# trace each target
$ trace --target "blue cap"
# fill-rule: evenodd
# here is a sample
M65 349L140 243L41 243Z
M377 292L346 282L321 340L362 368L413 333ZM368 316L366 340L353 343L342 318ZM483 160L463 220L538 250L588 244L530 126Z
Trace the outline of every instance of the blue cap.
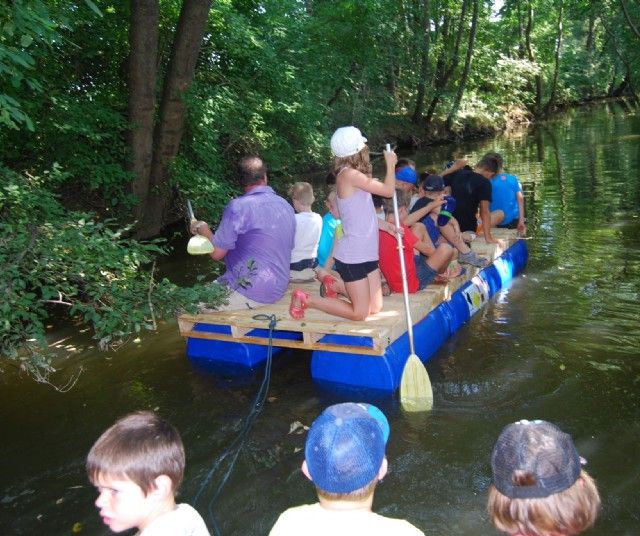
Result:
M416 184L418 177L416 171L409 166L405 166L395 171L396 179L412 184Z
M379 409L369 404L343 403L328 407L313 423L308 433L305 448L305 458L310 476L315 485L322 490L331 493L350 493L367 485L375 479L383 462L389 427L387 419Z

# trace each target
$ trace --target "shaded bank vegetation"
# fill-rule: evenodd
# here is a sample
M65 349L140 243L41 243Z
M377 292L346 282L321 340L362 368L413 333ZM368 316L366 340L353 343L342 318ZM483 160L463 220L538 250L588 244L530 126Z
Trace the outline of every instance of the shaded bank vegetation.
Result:
M274 185L301 170L324 164L329 159L327 140L333 127L357 123L375 144L392 137L409 144L495 131L512 119L540 118L567 104L603 97L635 97L640 83L640 2L636 0L505 0L498 13L491 2L476 0L207 0L114 2L95 0L14 0L0 5L0 343L3 356L26 367L47 367L46 357L38 350L44 345L45 323L52 307L92 327L103 346L112 346L154 325L155 317L171 315L178 307L197 302L208 292L202 285L182 290L168 281L155 281L152 269L155 256L164 251L159 243L138 241L151 238L181 218L184 198L195 200L200 216L215 222L228 199L237 193L233 180L233 163L240 154L259 151L271 165ZM33 353L20 353L28 341Z

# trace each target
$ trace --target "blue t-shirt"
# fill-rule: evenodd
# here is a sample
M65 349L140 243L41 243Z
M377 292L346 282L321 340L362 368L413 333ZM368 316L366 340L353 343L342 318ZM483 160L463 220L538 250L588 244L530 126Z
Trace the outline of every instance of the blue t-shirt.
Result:
M437 246L437 242L440 237L440 232L439 228L433 218L428 213L419 221L424 224L431 240L434 246ZM422 197L416 202L410 211L412 213L423 208L429 204L433 199L426 197Z
M516 176L505 173L500 173L491 179L492 193L492 201L490 204L490 211L501 210L504 212L505 216L500 225L507 225L519 218L519 212L516 194L523 191L519 181Z
M317 255L319 266L323 267L327 259L330 256L333 244L333 239L335 234L335 230L340 221L341 220L335 218L329 211L323 216L322 229L318 247Z
M440 233L439 228L436 223L430 215L426 215L421 221L425 226L429 236L432 242L434 247L437 247L437 244L440 237Z

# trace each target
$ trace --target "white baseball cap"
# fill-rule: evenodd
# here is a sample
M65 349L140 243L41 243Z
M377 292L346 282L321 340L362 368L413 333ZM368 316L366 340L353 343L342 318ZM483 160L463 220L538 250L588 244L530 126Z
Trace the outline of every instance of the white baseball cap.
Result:
M368 138L363 137L360 130L353 126L347 126L336 129L331 139L331 147L333 154L337 157L342 158L354 155L356 154L364 148Z

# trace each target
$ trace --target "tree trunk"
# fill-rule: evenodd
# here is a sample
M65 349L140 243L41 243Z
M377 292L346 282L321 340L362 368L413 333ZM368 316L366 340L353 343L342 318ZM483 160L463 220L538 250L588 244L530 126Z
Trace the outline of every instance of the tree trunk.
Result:
M208 18L211 0L184 0L180 14L169 63L165 77L159 115L159 122L156 127L154 142L155 148L150 175L148 197L142 224L138 227L137 238L145 238L157 235L166 223L166 216L172 200L169 177L169 167L178 151L183 132L186 107L182 96L188 89L194 77L197 59Z
M435 91L425 118L425 124L429 125L433 118L437 106L445 90L450 78L457 68L459 60L459 50L463 34L469 0L463 0L455 42L451 56L451 61L447 68L448 56L447 42L451 21L451 16L445 12L443 26L442 38L443 42L442 48L436 69L435 86Z
M637 27L633 24L633 22L630 17L628 11L624 2L624 0L619 0L619 1L621 5L624 16L629 26L637 38L640 39L640 32Z
M417 124L421 121L424 107L424 101L429 68L430 42L431 21L430 12L430 0L424 0L424 5L423 44L421 52L421 66L419 74L416 102L414 113L412 118L412 122Z
M564 0L560 0L559 11L558 15L556 43L555 56L554 71L549 99L545 107L545 113L549 113L555 107L555 103L557 91L557 85L559 73L560 57L563 35L563 22Z
M127 168L135 175L131 185L131 192L137 200L133 213L135 220L141 221L147 203L149 187L149 180L153 154L153 137L155 106L155 92L156 88L159 9L159 0L139 0L131 3L130 28L129 36L130 56L128 64L129 84L128 118L130 126L129 137L129 145L131 153L131 161Z
M473 9L472 18L467 51L465 59L465 63L455 99L446 121L446 130L450 132L452 128L454 118L457 114L464 92L470 70L474 49L475 35L476 35L479 5L479 0L473 0Z
M588 30L585 48L587 52L592 53L594 49L594 45L595 39L594 40L595 20L595 13L593 9L591 9L589 15L589 19Z
M530 62L535 63L536 61L531 42L531 36L533 28L533 8L531 0L528 0L528 4L527 25L525 31L525 43L527 52L527 56ZM537 116L541 113L542 95L542 78L541 74L536 74L534 79L535 81L535 96L533 113Z

